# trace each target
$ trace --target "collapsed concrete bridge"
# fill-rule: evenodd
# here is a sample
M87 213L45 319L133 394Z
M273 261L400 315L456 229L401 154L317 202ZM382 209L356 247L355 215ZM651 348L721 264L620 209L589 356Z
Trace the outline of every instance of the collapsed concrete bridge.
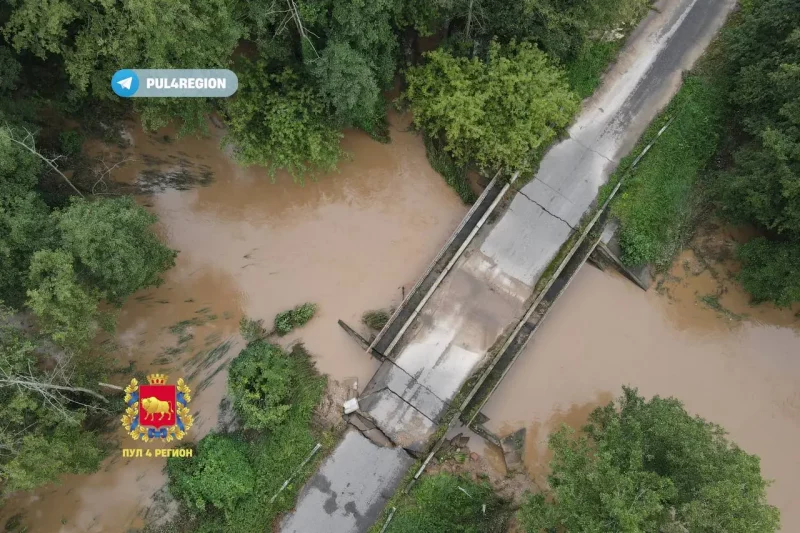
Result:
M370 347L384 361L359 398L360 410L353 428L304 489L295 512L283 522L282 532L363 532L372 524L414 460L409 455L424 456L450 408L460 410L465 404L459 394L470 395L477 390L469 380L484 381L498 362L504 361L506 373L516 354L545 317L549 304L565 289L574 270L584 262L602 236L588 238L592 225L604 222L594 204L599 190L653 119L679 88L682 75L706 48L735 5L735 0L661 0L634 32L596 94L584 102L582 112L568 131L569 135L546 153L535 176L528 182L517 175L507 181L496 176Z

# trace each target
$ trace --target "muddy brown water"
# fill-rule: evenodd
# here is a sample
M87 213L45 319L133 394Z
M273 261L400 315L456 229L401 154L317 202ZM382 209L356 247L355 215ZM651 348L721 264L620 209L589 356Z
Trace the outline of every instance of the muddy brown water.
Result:
M502 437L526 427L524 462L529 473L540 486L546 482L548 454L546 442L549 433L564 423L579 429L593 409L620 395L622 385L636 386L644 396L673 396L683 401L688 411L722 425L743 449L760 456L764 476L775 480L768 492L768 500L782 510L782 531L800 531L800 511L794 503L800 491L800 348L800 318L794 315L800 309L780 310L770 306L750 307L747 296L731 280L718 277L720 272L705 268L693 251L686 251L675 265L668 279L646 293L618 275L602 272L589 265L582 268L567 291L554 306L543 325L483 411L490 419L486 426ZM720 308L711 308L702 297L719 294Z
M347 132L341 144L351 157L339 165L339 171L298 186L287 175L277 174L274 184L262 168L240 168L218 147L222 132L212 126L210 139L174 138L174 129L148 136L132 124L127 135L133 146L123 151L95 144L86 150L110 166L124 157L135 158L112 171L112 180L151 193L137 198L161 218L157 229L170 246L180 251L175 268L166 273L164 285L135 294L120 311L114 353L123 367L133 361L137 370L167 372L172 382L179 377L189 378L197 421L189 436L195 440L214 427L225 388L224 363L243 346L237 332L241 316L263 319L269 329L275 313L307 301L319 304L318 315L302 329L279 340L283 345L301 339L314 356L319 369L336 380L355 378L363 387L377 366L336 323L340 318L357 327L364 311L400 303L402 288L409 289L468 210L428 163L421 139L408 130L408 117L392 115L392 143L382 145L357 132ZM28 532L118 532L142 525L154 494L164 485L163 459L122 459L114 452L97 474L64 477L63 484L16 496L2 509L0 524L16 512L24 512ZM134 444L119 430L120 447ZM101 181L96 190L107 190Z

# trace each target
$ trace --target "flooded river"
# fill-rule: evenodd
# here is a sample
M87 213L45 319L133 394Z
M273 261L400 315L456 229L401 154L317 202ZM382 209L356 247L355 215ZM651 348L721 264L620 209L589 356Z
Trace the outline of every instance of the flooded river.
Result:
M688 411L722 425L742 448L761 457L764 477L776 480L768 493L770 502L781 509L783 532L800 531L800 511L795 504L800 490L800 323L796 309L780 311L768 306L749 307L746 296L734 283L719 274L725 269L710 270L689 250L679 260L667 280L646 293L616 274L604 273L589 265L583 267L483 411L490 419L486 426L501 437L526 427L524 463L539 485L545 480L548 457L546 441L549 432L565 423L580 429L592 409L620 395L622 385L637 386L643 395L674 396L683 401Z
M357 327L363 311L395 305L401 300L402 287L410 288L468 209L427 162L421 138L408 131L409 119L392 115L392 144L379 144L360 132L347 132L341 145L352 157L340 164L340 171L299 186L280 173L274 184L261 169L237 167L218 147L222 132L212 127L210 139L175 139L170 129L148 136L132 125L128 137L133 145L123 152L95 145L88 149L93 156L104 158L108 167L126 157L134 158L112 171L111 179L150 193L137 198L161 218L158 229L168 245L180 251L176 267L166 274L163 286L136 294L121 308L113 352L122 367L132 362L136 371L170 373L170 382L185 376L193 390L192 408L198 421L189 436L195 440L214 427L225 388L224 363L239 350L238 321L243 315L264 320L269 330L275 313L307 301L318 303L318 314L309 324L280 342L303 339L321 371L338 380L354 377L363 387L377 366L336 323L340 318ZM0 522L21 511L29 532L121 532L144 524L144 511L164 482L163 459L122 460L115 452L98 473L87 476L66 476L62 484L16 497L3 508ZM127 438L120 429L121 443L128 444Z

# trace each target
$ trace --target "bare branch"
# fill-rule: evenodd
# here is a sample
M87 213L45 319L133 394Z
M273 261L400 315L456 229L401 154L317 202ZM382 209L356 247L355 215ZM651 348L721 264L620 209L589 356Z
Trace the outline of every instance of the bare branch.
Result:
M97 159L97 161L103 165L104 170L96 169L94 171L95 176L97 179L92 187L92 195L105 194L108 188L105 179L113 170L126 163L136 161L136 159L132 157L125 157L113 165L109 166L103 157ZM104 187L104 191L100 192L96 192L96 187L102 183Z
M1 133L12 142L22 147L43 161L60 175L79 196L85 197L66 176L58 168L54 163L64 156L59 155L53 158L48 158L36 150L35 143L35 139L32 133L24 127L26 134L22 140L15 138L10 127L0 128Z
M43 394L42 389L51 389L55 391L59 391L79 392L88 394L108 404L108 399L96 392L86 388L78 387L63 386L45 382L23 379L4 378L0 380L0 387L9 386L15 386L28 389L41 394L47 398L53 395ZM60 392L58 394L62 397L64 396Z

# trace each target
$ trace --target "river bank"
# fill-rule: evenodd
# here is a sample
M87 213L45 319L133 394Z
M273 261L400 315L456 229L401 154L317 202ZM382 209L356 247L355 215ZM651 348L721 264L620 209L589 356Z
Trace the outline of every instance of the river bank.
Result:
M362 387L376 366L335 323L339 318L356 324L364 311L401 301L403 287L410 287L466 212L466 208L428 163L421 139L408 130L408 116L391 116L392 143L383 145L358 132L348 132L341 145L352 157L341 163L337 172L299 186L280 173L274 184L260 168L240 168L218 147L222 132L212 127L210 139L178 138L170 128L149 136L131 124L126 136L131 145L123 150L93 143L85 148L92 158L102 158L109 166L130 157L104 180L124 184L123 190L145 192L136 198L160 217L158 231L169 246L180 251L175 268L166 273L163 286L134 295L120 311L113 350L119 366L131 365L131 372L162 372L189 380L196 423L188 436L195 442L215 426L225 388L225 362L244 346L237 332L242 315L270 323L276 313L308 300L319 304L318 314L307 326L281 339L283 344L302 339L321 371L337 381L358 381ZM62 484L12 498L1 511L0 524L21 511L29 532L116 531L142 526L148 506L164 482L163 459L125 460L113 453L97 473L87 476L65 476ZM122 447L127 437L120 429L116 435Z
M485 427L501 437L524 433L523 465L538 486L546 483L548 456L547 436L564 422L578 430L592 410L620 395L622 384L637 387L644 396L673 396L684 402L688 411L725 427L731 439L748 452L760 455L764 477L775 480L768 493L769 502L781 509L783 531L796 531L800 526L800 515L791 503L799 491L800 457L794 444L800 436L800 358L800 309L779 309L769 305L751 306L748 296L732 278L737 268L731 252L743 232L734 228L716 226L699 234L652 290L645 293L616 273L604 273L588 265L583 267L499 388L482 411L490 418Z

